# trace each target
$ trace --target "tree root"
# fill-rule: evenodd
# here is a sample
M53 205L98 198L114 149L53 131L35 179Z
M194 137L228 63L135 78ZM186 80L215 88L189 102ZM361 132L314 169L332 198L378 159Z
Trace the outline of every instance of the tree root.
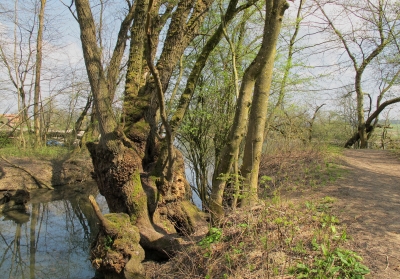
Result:
M121 278L140 279L144 278L144 269L141 263L144 258L144 251L139 244L140 237L138 228L130 223L129 215L122 213L112 213L104 215L102 214L98 205L93 196L90 196L89 199L91 204L100 223L100 229L97 238L91 247L91 260L94 267L105 274L106 278Z

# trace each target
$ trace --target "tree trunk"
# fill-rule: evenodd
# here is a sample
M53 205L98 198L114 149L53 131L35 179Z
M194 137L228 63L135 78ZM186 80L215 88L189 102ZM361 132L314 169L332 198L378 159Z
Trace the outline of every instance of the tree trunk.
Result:
M369 133L373 132L374 125L371 125L372 121L377 118L382 111L388 106L395 103L400 102L400 97L398 98L394 98L390 100L386 101L378 106L378 107L369 117L365 123L365 129L366 137L367 139ZM345 148L349 148L354 145L354 144L360 140L360 132L358 131L346 142L345 147Z
M361 85L361 80L362 72L358 71L357 70L355 81L355 90L357 94L357 107L358 131L360 143L360 148L363 149L367 148L367 145L368 141L365 121L364 116L364 93L362 92Z
M39 15L39 25L37 39L37 46L36 61L35 76L34 99L34 126L35 142L35 146L41 146L40 123L40 113L39 115L40 108L39 103L41 90L40 89L41 68L42 64L42 51L43 33L44 17L44 13L46 2L46 0L41 0L40 10Z
M286 94L289 77L290 72L293 67L293 57L295 50L295 45L298 33L300 29L301 23L303 19L301 13L305 0L300 0L299 6L298 6L296 19L295 28L294 32L290 39L288 47L288 52L285 65L283 69L284 73L279 85L278 99L276 103L270 111L267 117L264 138L267 138L270 127L272 124L273 119L276 113L281 107L283 108L284 99Z
M89 95L87 98L86 104L82 111L81 112L78 118L75 122L73 132L73 143L77 140L77 136L79 132L82 128L82 124L89 110L92 106L92 102L93 100L92 95L90 92ZM87 132L86 130L85 132Z
M262 71L266 73L267 66L265 66L274 54L274 47L276 43L273 39L279 34L279 30L284 12L289 6L286 0L269 0L266 5L267 14L265 19L264 28L264 34L261 47L256 57L246 70L243 77L235 115L233 125L228 138L228 142L220 154L217 167L213 177L213 182L210 200L210 209L215 223L224 214L223 203L223 195L225 188L235 157L235 155L245 134L245 130L248 123L248 114L251 104L256 104L251 102L251 97L254 86Z
M112 55L116 58L104 72L96 37L95 26L88 0L75 0L81 32L81 38L85 61L94 101L95 111L98 118L101 138L99 143L88 143L95 171L95 176L100 192L106 199L111 213L127 214L131 227L140 233L140 245L146 250L147 256L166 259L180 247L180 241L177 234L190 234L206 222L194 205L188 202L190 195L190 188L185 178L183 159L180 153L173 149L175 155L171 175L167 176L166 165L168 154L165 139L157 134L158 126L157 116L159 107L164 98L163 94L167 89L174 68L186 48L196 35L212 1L183 0L177 3L175 11L173 5L169 6L163 16L158 14L160 2L140 1L131 6L128 15L124 20L118 35L118 41L122 47L122 41L127 39L126 23L131 15L131 29L132 35L126 80L122 123L118 123L114 116L111 106L115 91L115 74L109 75L121 61L122 56ZM157 47L145 48L147 34L150 46L156 46L160 32L166 23L170 23L162 52L156 65L146 64L145 53L150 59L146 62L153 62ZM101 258L102 254L96 254L97 258L93 259L99 269L113 269L113 273L120 273L130 264L126 261L120 261L120 265L108 266ZM113 235L107 234L113 239L125 238L122 234ZM145 15L152 19L148 21L148 29L144 29ZM113 246L113 251L124 258L124 254ZM103 246L108 244L100 241L98 245ZM151 68L152 76L148 75Z
M279 35L282 22L282 18L285 11L288 7L286 1L278 1L272 4L267 9L266 22L268 22L268 29L266 39L268 43L265 47L265 51L266 59L261 72L255 84L252 103L247 132L241 173L244 178L243 194L243 198L241 202L241 206L250 206L255 204L258 199L257 188L258 190L258 181L259 167L264 139L264 134L268 105L268 101L270 93L270 88L272 80L272 75L275 57L277 40Z

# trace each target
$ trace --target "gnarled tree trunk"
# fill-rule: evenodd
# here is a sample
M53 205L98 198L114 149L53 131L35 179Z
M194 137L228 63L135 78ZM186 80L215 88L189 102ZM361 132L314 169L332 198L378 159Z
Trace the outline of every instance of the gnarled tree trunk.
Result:
M166 142L157 132L159 122L157 117L162 94L166 91L175 66L186 48L196 35L210 5L213 0L183 0L173 5L168 5L162 16L158 14L161 3L157 1L138 0L134 5L130 3L128 14L122 22L113 55L109 65L105 69L102 63L99 46L97 45L95 25L88 0L75 0L80 27L83 51L101 135L99 143L87 143L94 164L95 176L100 192L106 199L111 213L126 214L114 222L121 219L124 223L129 222L128 227L138 231L140 235L139 243L149 257L167 259L180 245L179 235L190 234L202 225L206 224L198 209L188 201L190 194L190 188L185 178L183 159L178 150L173 150L173 165L167 161L171 151ZM116 72L119 68L129 28L132 36L131 40L125 89L123 115L121 122L115 118L112 108L112 102L115 94ZM113 266L100 258L105 255L94 253L91 260L97 268L119 276L124 277L124 268L132 262L133 254L125 253L111 245L108 256L112 253L120 260ZM110 238L109 243L98 238L96 250L101 246L110 245L124 238L123 232L112 230L112 234L104 228L100 238ZM163 46L163 50L156 65L152 65L158 41L160 32L168 21L169 27ZM141 257L139 252L136 264L140 265ZM106 220L114 217L105 215ZM167 169L171 165L169 176ZM136 241L134 236L129 241Z

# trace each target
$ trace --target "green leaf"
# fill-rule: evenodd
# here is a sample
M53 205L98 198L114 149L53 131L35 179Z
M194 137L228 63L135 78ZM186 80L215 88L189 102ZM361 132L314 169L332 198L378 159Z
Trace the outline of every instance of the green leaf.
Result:
M327 256L329 252L327 248L326 248L324 244L321 244L321 249L324 256Z

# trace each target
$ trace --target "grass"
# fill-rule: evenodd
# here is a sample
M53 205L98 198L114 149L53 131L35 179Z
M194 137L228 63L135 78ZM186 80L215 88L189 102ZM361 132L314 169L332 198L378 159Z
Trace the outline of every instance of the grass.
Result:
M340 167L340 155L344 148L329 146L310 146L308 147L298 148L294 149L274 152L263 155L260 166L260 195L263 197L271 197L277 191L300 191L311 188L322 186L335 181L345 174L345 170Z
M272 202L244 211L239 210L226 217L218 228L211 228L210 233L199 242L180 252L167 263L148 269L148 278L228 278L232 279L245 278L363 278L369 271L361 262L361 257L344 247L348 239L345 227L341 226L339 220L331 214L330 207L325 205L334 203L334 199L329 196L323 199L299 204Z
M19 137L11 138L5 133L0 132L0 155L6 157L32 158L41 160L42 159L46 160L51 159L62 159L71 154L76 150L72 147L52 146L47 146L43 142L43 146L38 147L34 147L34 140L33 136L29 134L25 135L25 146L24 148L22 142Z
M72 153L72 150L64 147L50 147L44 146L36 148L23 148L9 145L0 149L0 155L6 157L25 157L39 159L54 159L63 158L68 155Z

